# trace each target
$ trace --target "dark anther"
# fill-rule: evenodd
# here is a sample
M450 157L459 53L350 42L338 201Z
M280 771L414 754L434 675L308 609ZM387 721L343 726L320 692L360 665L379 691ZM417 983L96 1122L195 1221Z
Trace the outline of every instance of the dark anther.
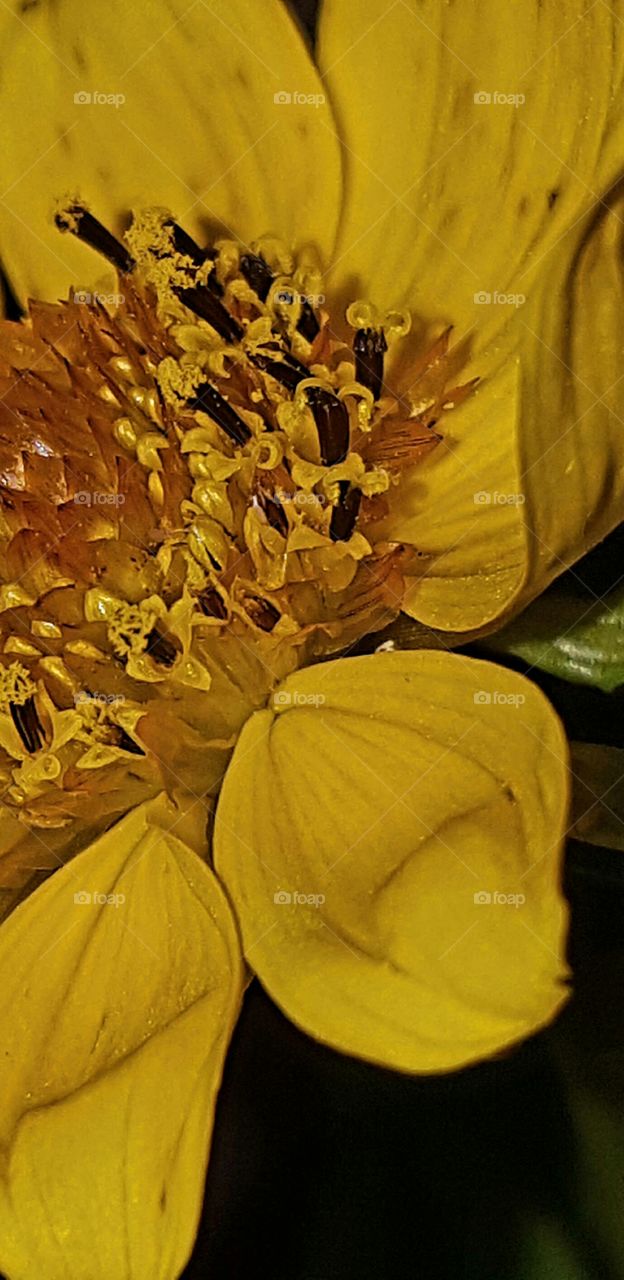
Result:
M187 232L172 219L167 219L164 225L171 229L174 248L177 252L190 258L196 266L200 266L204 261L208 253L200 247Z
M353 349L355 357L355 380L370 390L375 400L379 399L383 383L384 355L387 350L387 345L383 330L371 328L363 328L356 331L353 343Z
M310 378L310 371L308 367L301 362L290 352L285 352L283 357L290 366L300 374L302 379L305 377Z
M223 286L219 283L214 265L207 278L206 283L207 288L218 298L222 298L224 293Z
M211 285L197 285L184 288L177 288L176 292L181 301L195 314L206 321L227 341L234 343L240 341L243 331L237 320L230 313L215 294Z
M297 326L299 332L309 343L313 342L320 330L320 325L312 306L307 300L303 300L302 306L299 320Z
M261 301L265 301L275 277L268 265L260 256L249 253L241 255L240 262L240 270L245 279Z
M167 219L165 225L171 229L174 249L179 253L190 258L196 267L202 266L208 257L208 250L202 249L190 235L172 219ZM213 266L205 282L205 287L218 298L222 297L224 292L223 288L219 282Z
M56 214L55 221L57 228L63 232L69 231L80 240L91 247L111 262L123 274L131 273L135 264L132 257L121 243L83 206L75 204Z
M248 613L255 625L264 631L269 632L273 630L280 617L280 613L270 602L263 598L256 598L251 601L248 600L246 606Z
M129 734L121 727L117 727L117 740L116 745L121 749L132 754L144 756L145 752L141 746L131 738Z
M25 749L30 754L35 754L45 743L45 733L38 714L33 695L21 704L10 704L10 715Z
M157 662L161 665L167 667L173 666L178 657L178 650L171 641L156 628L153 628L147 637L146 652Z
M211 416L236 445L244 445L251 435L250 429L225 398L210 383L204 383L197 387L195 396L186 402L189 409L194 411L201 410Z
M257 352L255 356L250 357L251 361L259 368L273 377L287 390L294 392L301 381L310 377L310 371L292 357L285 355L283 359L274 359Z
M287 536L289 529L288 519L283 506L279 500L270 496L260 489L256 496L258 504L263 512L270 526L284 536Z
M354 529L358 516L361 500L361 491L353 486L347 481L339 481L340 494L338 503L332 510L329 534L332 541L347 541Z
M306 389L307 400L313 414L319 438L322 465L334 465L345 460L349 449L349 419L346 407L333 393L319 386L313 386Z
M223 600L215 588L209 588L199 594L197 598L199 606L205 616L212 617L221 620L227 620L227 609Z

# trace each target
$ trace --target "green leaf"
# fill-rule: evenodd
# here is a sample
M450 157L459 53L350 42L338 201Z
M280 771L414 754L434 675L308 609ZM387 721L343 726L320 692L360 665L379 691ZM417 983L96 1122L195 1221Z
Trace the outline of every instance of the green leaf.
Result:
M624 750L610 746L588 743L571 743L572 797L572 825L569 831L571 837L582 842L616 850L624 850Z
M549 673L571 682L595 686L609 693L624 683L624 582L605 597L597 600L593 597L574 595L569 587L557 586L544 594L513 622L482 643L494 652L512 654Z

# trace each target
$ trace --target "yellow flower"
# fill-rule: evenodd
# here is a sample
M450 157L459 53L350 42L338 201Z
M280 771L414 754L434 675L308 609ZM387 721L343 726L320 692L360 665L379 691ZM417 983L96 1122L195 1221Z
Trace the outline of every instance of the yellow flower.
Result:
M11 1280L176 1279L193 1246L216 1092L246 978L242 958L292 1020L330 1046L405 1072L449 1071L508 1048L554 1017L567 995L560 862L568 804L567 746L554 712L529 682L490 664L428 650L329 660L403 609L445 632L486 628L535 593L622 517L621 438L614 405L621 304L615 231L622 132L612 103L621 82L621 23L601 4L579 19L573 4L397 5L382 17L371 0L325 0L317 49L323 80L278 0L130 10L113 0L88 15L70 0L8 17L0 34L4 104L22 104L5 158L0 244L16 292L49 299L30 304L27 323L0 326L0 721L4 864L12 903L32 870L65 864L13 911L0 930L4 1054L0 1266Z

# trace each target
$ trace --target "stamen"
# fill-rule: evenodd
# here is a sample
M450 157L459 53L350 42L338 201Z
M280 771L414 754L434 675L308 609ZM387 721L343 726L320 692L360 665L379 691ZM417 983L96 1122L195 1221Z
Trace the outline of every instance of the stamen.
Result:
M285 354L283 359L276 360L261 353L257 353L250 357L252 363L264 372L268 373L273 377L287 390L294 392L301 381L310 377L310 371L297 361L295 357Z
M173 244L176 251L181 254L190 258L198 266L202 265L208 255L181 226L172 219L166 218L163 224L171 229Z
M228 615L224 601L215 588L211 587L200 593L197 600L203 614L208 617L213 617L219 620L226 620Z
M225 398L210 383L204 383L196 388L196 395L186 402L189 409L195 411L200 409L214 419L236 445L242 446L251 438L251 432L247 424L243 421Z
M307 300L302 301L301 314L297 326L298 332L310 343L312 343L320 331L320 325L316 315L312 306Z
M20 704L11 703L9 707L11 718L19 735L25 749L30 754L35 754L45 744L45 733L37 711L34 696L29 696L26 701Z
M209 256L209 251L201 248L193 238L177 223L172 219L166 219L163 225L171 229L173 245L176 252L191 259L197 267L203 266ZM205 282L207 288L218 298L223 298L224 290L217 278L214 265Z
M232 316L209 285L197 285L186 287L176 287L175 292L178 298L195 314L206 321L227 341L233 343L239 342L243 335L243 331L237 320Z
M9 713L25 749L30 754L35 754L45 744L45 732L39 717L35 701L36 686L27 669L18 662L13 662L7 667L0 667L0 707Z
M249 253L241 256L239 265L242 275L261 301L265 302L276 278L274 273L262 257ZM308 342L312 343L320 330L320 325L310 303L304 299L301 304L301 311L297 325L297 329Z
M349 416L345 405L331 392L320 386L311 386L306 389L307 401L312 411L318 432L322 465L335 465L345 460L349 450Z
M332 541L347 541L352 533L358 517L362 494L358 488L350 485L348 481L339 481L339 488L340 494L338 504L333 508L329 533Z
M239 266L241 273L246 281L257 295L261 302L265 302L275 277L267 263L260 256L250 253L241 255Z
M143 748L135 741L131 737L124 729L118 726L117 729L117 746L122 750L136 755L143 756L146 754Z
M256 499L270 526L284 536L287 536L289 529L288 519L285 511L281 503L267 494L264 490L259 490L256 495Z
M172 642L155 627L152 630L147 637L146 651L157 662L166 667L172 667L175 663L179 655L178 651Z
M68 231L106 258L123 274L129 274L134 268L134 260L122 244L83 206L78 203L74 203L58 211L55 217L55 225L63 232Z
M246 609L253 622L262 630L268 632L272 631L279 620L280 616L279 612L272 603L265 599L261 598L246 601Z
M384 356L387 350L387 344L383 329L367 328L359 328L354 335L353 348L355 358L355 381L362 384L370 390L375 400L379 399L383 384Z
M281 289L278 299L288 307L292 307L296 299L300 301L299 314L296 326L297 330L309 343L313 342L320 330L320 325L311 305L306 299L302 299L298 293L289 289Z

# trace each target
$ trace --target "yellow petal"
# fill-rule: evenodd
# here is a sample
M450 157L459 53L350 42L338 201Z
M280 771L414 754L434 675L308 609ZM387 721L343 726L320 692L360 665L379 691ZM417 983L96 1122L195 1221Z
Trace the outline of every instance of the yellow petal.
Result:
M524 678L488 663L427 651L345 659L310 668L288 678L274 696L274 707L255 714L242 732L221 793L215 828L216 864L236 907L248 962L285 1013L310 1034L344 1052L405 1071L432 1072L460 1067L511 1045L550 1020L565 999L563 945L566 912L559 888L561 847L567 811L567 749L561 726L542 694Z
M464 376L482 376L480 391L441 423L451 437L452 451L439 450L421 467L388 532L444 559L432 585L412 590L407 609L422 621L437 627L474 629L527 600L624 517L624 437L615 406L622 350L621 283L616 243L622 216L609 193L622 172L624 117L619 106L623 71L624 27L614 10L601 4L582 10L575 0L528 0L524 5L478 4L401 3L382 15L371 0L338 0L322 9L319 58L345 142L345 209L335 254L335 286L341 293L356 287L382 309L408 305L415 311L414 348L430 328L452 322L471 348ZM471 512L474 492L488 493L490 502Z
M132 7L115 0L91 6L87 23L80 0L61 0L59 4L28 7L13 2L14 18L5 17L2 37L3 69L0 108L13 122L1 156L4 200L0 207L0 249L14 286L21 296L65 297L70 284L83 288L114 288L113 278L97 256L56 231L51 221L55 200L77 190L99 219L119 234L131 208L167 206L187 229L204 240L208 226L245 242L270 232L294 243L316 242L322 252L333 242L341 192L339 153L321 83L299 33L280 0L217 0L210 4L160 0ZM280 102L279 93L291 94L291 103Z
M522 487L526 496L525 509L529 526L530 565L528 578L517 603L521 608L580 555L601 540L624 516L624 414L622 406L622 360L624 353L624 290L621 240L624 200L621 194L598 212L580 248L570 236L562 242L561 252L546 261L547 269L522 310L522 382L520 403L526 405L519 437ZM552 305L555 298L564 300L560 306Z
M444 420L444 440L429 457L407 474L392 497L392 513L379 529L379 534L417 547L422 576L409 585L402 609L428 626L445 631L478 631L511 605L525 585L529 553L518 432L518 363L509 359L489 387L478 387L464 407Z
M221 889L199 857L181 839L181 816L170 802L163 798L135 810L22 904L0 930L0 959L3 1042L0 1075L2 1099L2 1180L0 1192L0 1268L14 1280L176 1280L191 1250L201 1202L209 1136L223 1061L243 986L236 931Z

